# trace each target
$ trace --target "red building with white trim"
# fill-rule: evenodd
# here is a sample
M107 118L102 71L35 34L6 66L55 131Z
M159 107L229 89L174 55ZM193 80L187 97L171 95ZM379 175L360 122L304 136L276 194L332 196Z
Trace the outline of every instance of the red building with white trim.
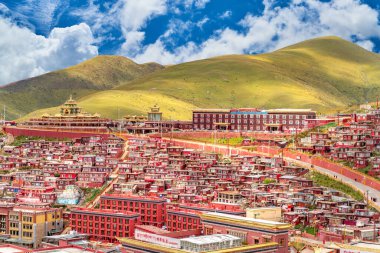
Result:
M281 131L300 130L308 128L307 119L316 119L316 112L309 109L281 109L261 110L254 108L241 108L237 109L198 109L193 111L193 130L214 130L218 129L222 130L251 131Z

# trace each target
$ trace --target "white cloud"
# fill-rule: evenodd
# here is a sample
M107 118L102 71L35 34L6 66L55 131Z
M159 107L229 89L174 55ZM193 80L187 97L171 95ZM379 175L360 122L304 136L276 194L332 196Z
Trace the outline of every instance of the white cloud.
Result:
M155 16L164 14L167 10L166 0L148 0L144 1L138 0L124 0L119 13L119 18L122 32L126 41L121 47L121 54L128 54L139 49L141 43L145 37L145 32L141 31L145 26L148 20Z
M86 24L90 25L91 29L96 35L101 36L103 40L106 33L108 33L108 28L115 26L120 24L115 17L117 15L118 11L122 4L122 2L117 2L114 4L109 3L102 6L105 8L105 12L100 10L101 6L95 3L95 0L89 0L88 5L84 8L76 9L71 12L71 16L72 15L76 17L80 17Z
M256 53L264 52L273 50L308 39L320 36L333 35L339 36L348 40L352 40L364 48L373 49L373 43L369 40L374 37L380 38L380 30L378 12L357 0L333 0L329 2L323 2L316 0L295 0L287 7L272 7L273 0L264 0L265 8L263 14L258 16L248 15L238 23L243 28L239 31L228 28L218 30L204 42L196 46L192 41L171 50L165 48L166 36L161 37L155 42L144 47L142 51L131 56L139 62L156 61L165 64L169 64L200 59L225 54Z
M14 81L34 76L58 69L70 66L97 55L98 53L97 47L93 46L94 39L89 26L83 23L69 27L63 28L54 28L48 37L37 35L28 29L20 27L3 18L0 18L0 77L0 84L5 84Z
M196 21L196 26L198 26L201 30L205 24L209 21L209 18L208 17L204 17L204 18L200 20L197 22Z
M222 19L226 19L230 17L231 17L232 13L232 11L230 10L225 11L222 15L221 13L220 17Z
M211 0L196 0L194 3L195 7L198 8L205 8L206 4Z
M184 3L185 7L188 8L192 8L193 6L198 9L202 9L205 8L205 7L210 0L185 0Z
M53 27L58 23L60 18L63 13L69 6L69 0L26 0L24 1L19 1L23 3L17 4L14 8L13 13L19 16L23 16L26 20L30 21L35 24L36 28L45 35L48 35L52 27Z
M357 44L365 49L369 51L373 51L373 50L375 46L373 42L369 40L361 40L363 41L359 41L355 43Z

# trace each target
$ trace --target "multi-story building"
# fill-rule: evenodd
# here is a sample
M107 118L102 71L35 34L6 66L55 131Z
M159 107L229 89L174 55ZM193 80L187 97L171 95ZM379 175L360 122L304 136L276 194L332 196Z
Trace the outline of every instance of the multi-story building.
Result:
M165 218L166 200L161 198L155 197L144 197L125 194L106 194L101 196L100 201L100 209L111 209L115 210L128 211L137 213L141 215L141 223L144 225L152 225L158 227L162 227L165 222Z
M202 229L202 225L200 215L202 212L198 211L190 210L183 209L178 207L172 207L174 208L169 208L166 212L166 222L167 230L169 231L173 231L192 230L197 229L201 230Z
M78 174L78 181L75 183L80 187L86 187L95 188L100 187L104 184L107 179L107 176L108 174L104 172L81 172L79 173Z
M82 208L78 208L71 211L70 220L70 225L72 230L89 235L89 238L95 240L111 242L115 242L116 237L130 237L134 235L135 225L140 223L140 215L136 213L126 211L105 209L96 209Z
M193 126L194 130L221 130L244 131L287 131L308 128L307 119L316 119L316 112L309 109L281 109L261 110L254 108L240 108L238 109L198 109L193 111Z
M9 214L10 210L12 210L14 206L14 203L10 203L4 202L5 203L0 203L0 235L4 234L8 234L9 230Z
M276 252L281 253L288 253L288 231L291 225L279 222L256 219L233 215L209 212L201 215L203 226L204 235L221 234L227 234L239 237L241 238L243 243L252 244L260 244L270 242L274 242L278 244L278 248Z
M10 237L9 242L15 243L26 246L36 248L40 245L44 236L51 235L59 232L63 230L62 208L42 208L20 207L14 207L13 210L9 211L9 231Z

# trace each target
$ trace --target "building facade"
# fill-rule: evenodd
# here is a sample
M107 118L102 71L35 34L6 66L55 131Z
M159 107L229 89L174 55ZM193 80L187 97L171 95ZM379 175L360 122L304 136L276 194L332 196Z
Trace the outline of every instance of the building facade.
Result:
M140 223L140 216L139 214L126 211L105 209L96 209L82 208L78 208L71 211L70 219L70 223L71 229L76 231L80 233L88 234L90 239L109 242L115 242L117 237L130 237L134 235L135 225Z
M307 119L316 119L316 112L309 109L281 109L261 110L254 108L240 108L238 109L199 109L193 111L193 126L194 130L221 130L244 131L288 131L308 128Z
M9 230L10 238L7 242L15 243L21 245L36 248L40 245L44 236L51 235L58 232L62 231L63 227L62 208L43 208L21 207L14 207L9 213Z
M115 210L128 211L137 213L141 215L141 223L144 225L152 225L160 228L164 226L165 220L166 200L161 198L153 197L144 197L125 194L106 194L101 196L100 201L100 209L111 209Z
M233 215L209 212L201 215L203 226L203 231L205 235L220 234L226 234L236 236L242 239L243 244L245 243L252 245L274 242L278 244L277 253L288 253L288 230L290 229L291 225L284 223L250 218Z

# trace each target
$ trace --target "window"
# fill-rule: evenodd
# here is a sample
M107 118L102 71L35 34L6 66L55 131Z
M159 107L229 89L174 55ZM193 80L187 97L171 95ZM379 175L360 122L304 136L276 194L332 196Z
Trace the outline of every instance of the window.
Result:
M32 222L32 217L30 216L23 216L23 221L26 222Z
M241 238L243 243L246 243L247 241L247 233L245 232L231 230L227 230L227 234L235 236Z
M23 224L23 229L30 230L32 229L32 225L30 224Z

